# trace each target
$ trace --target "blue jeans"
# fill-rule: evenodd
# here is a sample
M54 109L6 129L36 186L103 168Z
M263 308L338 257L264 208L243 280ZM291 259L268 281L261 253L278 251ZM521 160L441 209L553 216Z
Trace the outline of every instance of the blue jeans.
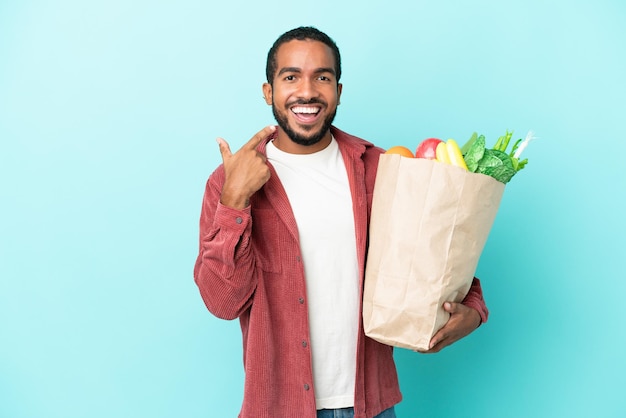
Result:
M354 409L350 407L351 408L331 409L323 409L317 411L317 418L354 418ZM378 415L373 418L396 418L394 407L391 407Z

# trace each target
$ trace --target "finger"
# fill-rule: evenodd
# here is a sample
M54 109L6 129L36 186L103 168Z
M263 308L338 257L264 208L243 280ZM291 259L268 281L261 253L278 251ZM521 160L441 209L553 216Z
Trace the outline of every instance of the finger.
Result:
M453 343L456 339L452 331L449 327L444 326L432 337L429 343L428 353L433 353L441 351L444 348Z
M428 352L434 352L439 351L435 349L440 343L446 339L446 334L440 330L432 337L429 343Z
M439 352L450 344L447 339L446 339L439 341L434 344L429 345L429 350L424 353L429 354L437 353Z
M457 313L465 307L461 304L453 302L444 302L443 307L445 311L449 313L451 317L435 334L431 339L429 343L429 352L437 352L450 343L446 341L450 338L450 335L454 329L452 315Z
M216 140L217 141L222 158L223 159L232 155L229 145L223 138L218 137Z
M459 311L463 305L458 303L452 302L445 302L443 306L443 309L450 314L454 314L459 312Z
M256 149L257 146L271 134L277 129L274 125L269 125L264 128L253 136L242 148L251 149Z

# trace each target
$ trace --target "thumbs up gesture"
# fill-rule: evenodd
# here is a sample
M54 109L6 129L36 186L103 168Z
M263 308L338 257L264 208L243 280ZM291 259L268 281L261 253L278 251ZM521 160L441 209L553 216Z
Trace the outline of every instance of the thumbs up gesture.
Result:
M235 153L231 152L229 144L222 138L217 138L225 172L225 181L222 189L221 200L221 204L238 209L242 209L249 205L249 198L269 180L270 176L270 172L266 162L265 156L257 151L256 147L273 132L277 128L274 126L267 126L256 134Z

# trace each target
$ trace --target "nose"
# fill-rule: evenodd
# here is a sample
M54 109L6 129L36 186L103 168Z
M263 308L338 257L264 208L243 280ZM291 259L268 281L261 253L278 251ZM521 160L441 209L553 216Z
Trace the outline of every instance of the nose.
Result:
M301 81L298 92L298 97L305 100L309 100L319 95L315 85L314 80L309 79L305 78Z

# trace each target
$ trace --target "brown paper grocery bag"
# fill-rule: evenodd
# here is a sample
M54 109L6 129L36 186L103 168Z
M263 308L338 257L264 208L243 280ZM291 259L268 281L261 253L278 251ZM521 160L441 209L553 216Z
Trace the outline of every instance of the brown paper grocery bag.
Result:
M447 322L449 315L442 306L445 301L462 301L470 288L478 262L497 212L505 185L486 175L470 173L460 168L431 160L406 158L393 154L382 154L380 158L374 189L370 228L370 244L366 266L363 307L364 331L369 337L386 344L421 351L427 350L432 336Z

